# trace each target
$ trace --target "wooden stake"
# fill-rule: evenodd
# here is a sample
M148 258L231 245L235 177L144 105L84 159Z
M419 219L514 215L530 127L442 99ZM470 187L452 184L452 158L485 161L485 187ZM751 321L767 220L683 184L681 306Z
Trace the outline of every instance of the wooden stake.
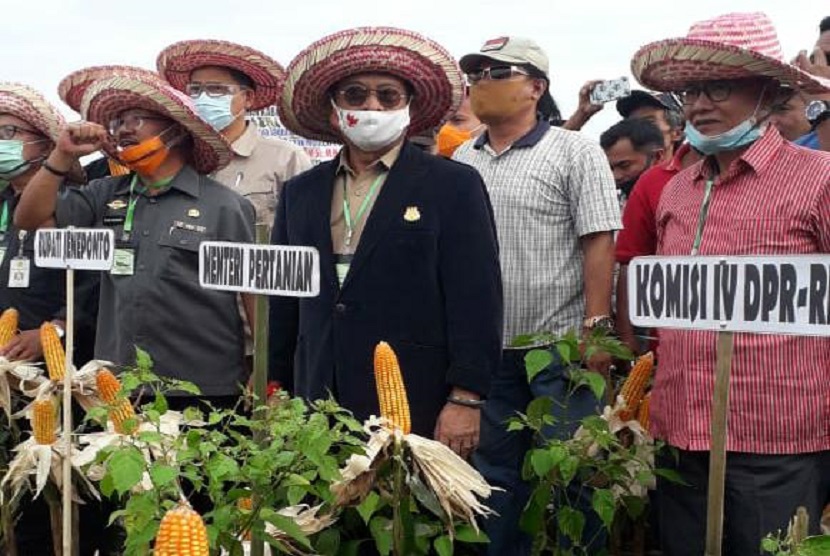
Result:
M72 405L71 387L73 376L74 336L74 270L70 268L66 272L66 333L65 340L66 354L63 399L62 409L63 413L63 438L65 450L62 465L62 499L63 503L62 520L62 540L64 556L72 556L73 539L72 530L73 517L71 461Z
M705 556L721 556L722 548L726 465L726 446L728 423L728 407L730 376L734 343L734 333L726 331L718 332L716 358L716 372L712 413L707 518L706 549Z
M254 392L256 398L255 409L267 404L267 368L268 346L268 301L265 295L255 295L255 321L253 329L254 351L253 382ZM256 243L261 244L268 244L270 240L270 234L269 227L265 224L256 224ZM251 537L251 556L264 556L264 542ZM256 510L259 506L257 493L252 493L252 507ZM263 441L263 432L257 431L255 440L259 442ZM259 411L259 418L264 418L264 414Z

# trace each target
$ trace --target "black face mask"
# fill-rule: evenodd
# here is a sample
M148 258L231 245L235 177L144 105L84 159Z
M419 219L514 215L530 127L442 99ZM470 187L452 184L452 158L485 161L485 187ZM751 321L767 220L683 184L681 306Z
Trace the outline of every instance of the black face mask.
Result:
M647 157L646 161L643 172L642 172L633 178L620 183L617 183L616 186L627 198L630 194L635 184L646 171L651 168L654 157L655 155L651 154Z

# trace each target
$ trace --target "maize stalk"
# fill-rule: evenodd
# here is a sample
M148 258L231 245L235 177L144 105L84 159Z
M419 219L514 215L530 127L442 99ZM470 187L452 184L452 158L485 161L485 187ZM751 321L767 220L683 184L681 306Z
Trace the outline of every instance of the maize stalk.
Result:
M13 339L17 332L19 324L19 314L17 310L13 308L8 308L0 316L0 347L4 346L10 342Z
M49 445L53 444L57 441L56 428L56 408L52 398L37 400L33 403L32 410L32 428L34 437L37 444L42 445Z
M40 337L49 377L50 381L57 382L62 381L65 375L66 355L54 324L50 322L46 322L41 325L40 332Z
M120 397L121 387L121 383L109 369L101 369L96 376L96 384L100 397L105 403L109 405L108 414L116 432L120 434L128 434L131 432L126 425L126 421L134 419L135 413L131 404L127 398Z
M649 392L643 399L639 407L637 415L637 420L640 424L644 431L648 431L650 423L650 409L651 393Z
M654 357L652 352L649 352L639 358L632 369L621 390L620 393L625 403L625 408L620 414L620 418L625 421L633 419L637 415L637 411L644 395L653 370Z
M161 520L155 543L154 556L209 556L209 549L207 531L201 516L190 507L186 502L182 502L176 507L167 511Z
M405 434L409 434L411 430L411 420L408 400L397 357L389 344L381 341L376 347L374 355L374 365L375 379L379 402L381 416L388 420L390 424L398 428Z

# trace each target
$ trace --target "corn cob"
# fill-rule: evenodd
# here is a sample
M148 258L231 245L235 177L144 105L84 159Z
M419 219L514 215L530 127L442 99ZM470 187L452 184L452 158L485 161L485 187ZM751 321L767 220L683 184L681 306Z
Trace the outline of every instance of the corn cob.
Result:
M133 408L128 399L119 396L121 389L121 383L113 374L109 369L101 369L96 376L96 383L99 395L104 402L110 406L108 412L109 417L112 422L116 432L120 434L128 434L133 431L127 430L126 421L133 419L135 415Z
M411 427L411 420L408 400L397 357L389 344L381 341L376 347L374 357L374 365L375 379L379 402L381 416L385 418L394 426L398 428L405 434L409 434Z
M637 416L637 420L645 431L649 431L650 419L650 407L651 393L649 392L643 399L638 410Z
M209 556L209 549L207 531L201 516L186 503L181 503L176 507L167 511L161 521L155 543L154 556Z
M620 393L625 403L625 408L620 414L620 418L625 421L634 418L644 394L652 373L654 360L652 352L649 352L639 358L631 371L622 388Z
M66 355L55 327L51 322L46 322L41 325L40 332L40 337L49 376L49 379L54 382L63 381L65 374Z
M251 511L253 507L253 501L251 497L246 497L238 499L237 504L238 509L245 511ZM243 532L241 536L243 541L248 541L252 540L252 532L249 528Z
M0 347L4 346L10 342L13 339L17 332L19 324L18 325L19 314L17 310L13 308L8 308L0 316Z
M55 443L57 439L56 432L56 409L52 399L48 398L49 399L37 400L33 403L32 410L32 428L34 437L37 444L42 445L50 445Z

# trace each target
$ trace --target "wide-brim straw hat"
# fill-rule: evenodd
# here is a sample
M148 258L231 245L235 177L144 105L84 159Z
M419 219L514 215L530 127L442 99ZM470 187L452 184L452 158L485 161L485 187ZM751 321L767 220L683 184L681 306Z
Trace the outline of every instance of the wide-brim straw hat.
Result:
M88 67L74 72L65 77L58 85L58 95L73 111L80 112L81 101L86 90L93 82L120 76L132 77L138 75L142 75L149 79L155 79L164 82L159 74L151 70L139 67L122 65L105 65Z
M144 109L167 117L183 126L193 139L193 148L191 163L196 171L203 174L208 174L226 166L232 158L231 146L220 133L199 117L191 99L162 80L150 78L140 73L131 77L120 76L94 82L86 90L81 103L81 113L87 120L105 125L125 110L136 108ZM117 158L117 152L113 151L108 154Z
M351 75L369 72L393 75L409 83L415 93L411 101L410 136L439 125L458 108L463 98L465 88L462 74L456 61L441 45L415 32L389 27L364 27L339 32L316 41L300 53L288 66L286 79L279 104L279 115L284 126L301 137L342 143L341 135L330 125L329 116L332 109L329 93L332 86Z
M785 61L782 49L773 23L764 13L732 13L693 24L685 37L653 42L641 48L632 58L631 71L637 80L650 89L661 91L678 91L692 83L715 80L760 77L772 78L785 86L811 93L820 93L830 91L830 81L810 74Z
M63 116L55 106L46 100L40 92L27 85L3 81L0 85L0 114L9 114L22 120L48 139L52 144L52 149L57 143L60 133L66 122ZM79 163L73 165L68 174L70 180L77 183L83 183L87 180Z
M252 48L230 42L217 40L188 40L175 43L165 48L157 57L157 71L176 88L182 92L190 81L191 72L201 67L212 66L231 68L248 76L256 84L250 109L257 110L276 104L285 76L285 70L278 62L261 52Z

